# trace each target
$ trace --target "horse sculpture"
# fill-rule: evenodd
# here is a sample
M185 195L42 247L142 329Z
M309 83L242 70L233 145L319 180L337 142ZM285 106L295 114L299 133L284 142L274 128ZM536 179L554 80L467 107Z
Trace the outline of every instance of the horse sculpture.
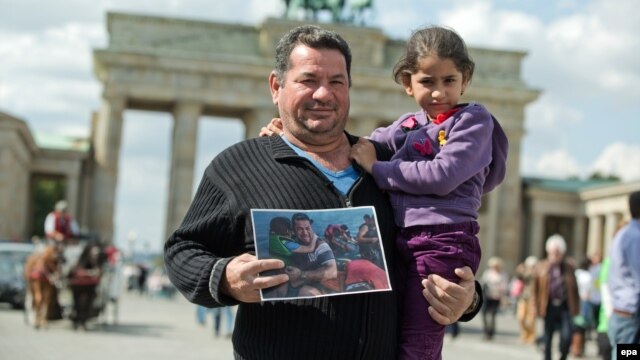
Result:
M373 0L351 0L347 2L346 0L285 0L285 8L284 17L291 19L298 19L301 9L302 11L304 20L318 21L318 13L325 10L331 12L331 21L335 23L349 23L354 24L358 23L364 26L365 20L364 15L364 11L373 7ZM350 13L345 15L345 10Z
M304 19L316 21L318 20L317 13L323 10L327 10L331 12L332 20L334 22L342 22L342 12L345 4L345 0L285 0L285 4L286 8L285 13L285 17L292 18L297 18L297 13L301 8L304 12Z
M55 282L59 280L60 274L60 266L63 260L62 251L60 245L55 244L46 246L42 251L34 252L27 258L24 268L24 274L25 280L28 285L28 290L31 295L32 302L31 306L35 314L34 325L36 329L43 327L47 327L50 310L54 304L57 305L57 290Z

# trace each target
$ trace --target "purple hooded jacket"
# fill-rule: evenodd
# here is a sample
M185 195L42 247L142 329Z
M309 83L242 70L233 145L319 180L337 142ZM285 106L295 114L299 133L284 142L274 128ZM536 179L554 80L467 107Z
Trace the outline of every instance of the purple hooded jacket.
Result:
M505 177L508 146L507 137L497 121L482 105L473 103L460 105L458 111L439 125L429 121L426 115L423 111L403 115L388 127L376 129L369 138L385 144L396 153L389 162L376 161L373 166L373 176L379 188L389 191L397 225L401 227L457 223L477 220L482 195L490 191L501 183ZM408 131L403 130L403 122L413 117L416 121L415 127ZM447 143L442 145L439 136L442 129Z

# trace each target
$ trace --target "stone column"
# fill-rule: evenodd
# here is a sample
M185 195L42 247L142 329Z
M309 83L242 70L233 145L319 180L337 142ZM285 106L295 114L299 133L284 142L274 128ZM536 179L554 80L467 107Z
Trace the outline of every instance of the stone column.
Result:
M172 139L172 149L170 169L169 189L167 211L165 234L165 239L179 226L191 203L192 199L195 157L196 153L198 122L202 109L202 104L193 102L180 102L175 105L173 113L174 119L174 125Z
M350 117L346 125L346 130L350 133L354 135L361 136L369 136L372 132L377 126L380 122L380 120L375 118L367 118L369 117L362 118Z
M541 258L546 255L543 249L544 238L544 214L537 212L533 212L533 217L531 227L531 234L529 251L529 255L533 255L539 258Z
M123 112L126 106L125 97L103 97L101 108L98 115L94 138L94 158L95 162L91 212L91 231L97 233L104 242L109 243L113 242L115 200L118 176L118 167L123 118Z
M488 194L489 200L487 215L487 238L484 244L487 245L486 252L484 248L482 259L488 259L493 256L501 256L504 260L504 254L498 253L497 244L497 235L499 228L499 216L498 216L501 198L501 187L498 187ZM505 246L508 244L503 244L500 246Z
M574 218L574 228L573 230L574 234L573 245L574 243L573 251L573 255L576 259L580 259L586 255L591 254L587 250L586 244L585 233L585 218L582 216L578 216Z
M273 118L278 116L277 109L275 106L271 106L267 107L263 107L255 108L250 111L242 119L245 126L245 139L257 137L261 128L269 123Z
M608 251L608 249L602 249L602 234L603 230L602 217L599 215L593 215L589 216L588 235L587 253L590 254L600 250L604 257Z
M603 238L603 246L605 251L608 252L609 249L614 237L614 233L619 223L622 215L617 213L613 212L615 213L610 213L605 216L605 222Z
M79 213L81 207L79 195L80 195L80 171L73 171L66 174L66 182L67 184L65 198L69 204L69 213L77 220L79 225L80 223L78 220L79 216L78 211Z

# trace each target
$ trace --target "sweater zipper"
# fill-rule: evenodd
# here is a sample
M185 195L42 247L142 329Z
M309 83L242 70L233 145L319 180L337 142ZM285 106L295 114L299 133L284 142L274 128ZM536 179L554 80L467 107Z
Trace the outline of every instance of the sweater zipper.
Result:
M340 195L343 197L343 201L346 207L348 208L353 207L352 198L352 193L354 192L361 182L363 178L363 175L360 175L355 181L353 185L349 191L346 195ZM334 188L337 193L340 193L335 187Z

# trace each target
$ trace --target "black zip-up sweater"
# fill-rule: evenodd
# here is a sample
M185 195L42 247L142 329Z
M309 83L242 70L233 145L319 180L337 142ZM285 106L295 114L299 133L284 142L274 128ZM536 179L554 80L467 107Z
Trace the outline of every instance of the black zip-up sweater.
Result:
M191 302L210 307L238 304L236 300L224 295L219 289L224 267L234 256L255 251L250 213L250 208L295 209L327 209L354 206L374 206L377 213L380 232L394 291L346 295L290 301L273 301L251 304L239 303L233 341L235 357L241 359L393 359L396 355L398 316L398 304L396 296L400 283L394 279L395 233L392 210L387 196L378 189L372 177L363 173L346 196L342 195L325 176L306 159L297 155L278 135L245 140L221 152L207 168L194 199L181 226L172 234L165 245L165 263L170 279L180 292ZM393 154L383 146L375 144L379 160L388 160ZM357 138L347 134L350 142L355 143Z

